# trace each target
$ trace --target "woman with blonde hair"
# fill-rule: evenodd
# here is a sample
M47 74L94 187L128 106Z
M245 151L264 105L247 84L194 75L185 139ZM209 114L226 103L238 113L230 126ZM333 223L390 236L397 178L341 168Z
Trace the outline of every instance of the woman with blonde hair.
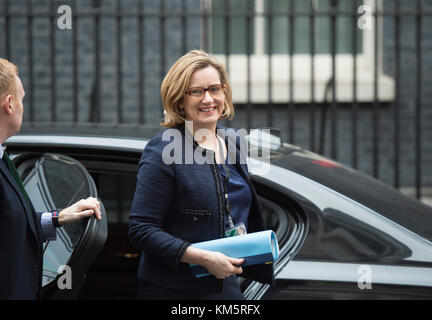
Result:
M232 119L234 113L231 88L225 68L222 64L202 51L194 50L177 59L166 75L160 87L165 117L161 125L167 128L150 140L144 150L140 161L135 194L130 215L129 236L131 242L141 253L138 272L139 284L138 297L142 299L244 299L237 280L238 274L271 285L274 281L272 265L241 266L245 259L236 259L220 253L196 248L190 244L238 234L263 230L263 221L257 195L249 179L247 165L242 161L237 136L217 125L220 118ZM209 271L209 276L197 278L192 275L190 264L200 265ZM188 158L188 148L192 149L193 158ZM196 155L203 157L198 161Z

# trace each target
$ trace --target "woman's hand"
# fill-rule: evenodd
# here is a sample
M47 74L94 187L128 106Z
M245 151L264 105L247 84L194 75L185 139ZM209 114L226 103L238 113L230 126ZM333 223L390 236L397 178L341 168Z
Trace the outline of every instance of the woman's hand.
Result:
M214 276L219 279L224 279L232 275L239 274L243 272L241 265L244 261L244 259L238 259L229 257L219 252L213 252L209 251L207 255L207 262L202 265Z
M180 261L187 263L196 264L203 266L214 276L219 279L224 279L232 275L237 274L241 274L243 271L240 265L244 263L244 258L238 259L229 257L219 252L210 251L196 248L189 245Z

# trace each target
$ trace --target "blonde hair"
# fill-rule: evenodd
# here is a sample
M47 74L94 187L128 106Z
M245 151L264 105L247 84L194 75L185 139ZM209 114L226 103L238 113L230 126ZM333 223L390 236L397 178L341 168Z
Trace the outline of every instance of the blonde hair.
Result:
M1 58L0 59L0 98L2 98L4 94L12 94L14 97L16 94L16 89L17 91L15 75L16 77L18 74L18 67L12 63L5 59Z
M203 69L210 66L214 67L218 72L221 83L225 85L224 94L225 92L225 99L223 112L220 118L227 118L231 120L234 116L234 109L232 101L232 92L227 73L224 66L219 62L209 56L206 52L199 50L192 50L178 59L173 65L167 73L161 84L161 96L164 109L165 120L159 124L165 127L173 127L185 121L184 115L179 108L189 84L192 74L197 70Z

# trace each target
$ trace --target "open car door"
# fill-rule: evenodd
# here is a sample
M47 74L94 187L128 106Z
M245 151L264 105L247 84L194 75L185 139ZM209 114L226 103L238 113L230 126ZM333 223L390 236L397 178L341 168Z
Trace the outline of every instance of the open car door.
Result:
M97 220L94 216L56 229L57 235L57 240L44 243L43 271L42 290L41 294L43 299L76 299L85 280L85 273L102 248L107 237L107 219L104 207L98 196L94 181L86 169L78 161L66 156L58 154L45 154L36 161L34 167L24 180L24 186L37 212L44 212L59 208L65 208L82 199L93 197L98 199L101 205L102 221Z

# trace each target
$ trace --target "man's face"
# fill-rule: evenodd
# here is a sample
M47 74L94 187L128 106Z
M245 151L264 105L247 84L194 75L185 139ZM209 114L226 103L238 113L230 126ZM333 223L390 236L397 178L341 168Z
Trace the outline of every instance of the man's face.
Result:
M13 106L14 112L12 116L13 117L12 124L11 124L13 128L14 133L20 132L19 131L21 127L24 109L23 106L23 99L25 95L25 92L23 88L22 83L19 77L17 76L15 77L16 83L16 92L11 101L11 105Z

